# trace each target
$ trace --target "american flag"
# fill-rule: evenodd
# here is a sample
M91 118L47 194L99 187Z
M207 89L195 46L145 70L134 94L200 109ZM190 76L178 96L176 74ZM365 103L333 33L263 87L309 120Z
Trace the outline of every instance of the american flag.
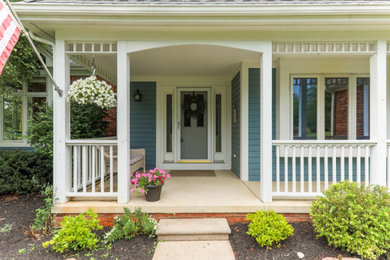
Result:
M20 34L20 30L17 24L14 20L8 7L2 0L0 0L0 25L1 23L0 30L0 76L2 72L6 62L8 59L14 47L18 40Z

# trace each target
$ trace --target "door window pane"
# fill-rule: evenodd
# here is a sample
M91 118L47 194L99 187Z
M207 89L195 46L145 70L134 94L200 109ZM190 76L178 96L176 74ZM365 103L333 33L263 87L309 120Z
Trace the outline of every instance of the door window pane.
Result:
M348 91L349 79L345 77L334 77L330 78L325 78L325 139L348 139Z
M4 97L3 102L3 140L22 140L22 110L23 112L22 105L22 97Z
M356 121L357 119L356 126L356 133L357 139L369 139L370 133L369 126L370 120L369 122L370 92L370 78L357 78L357 85L356 108Z
M317 78L293 78L293 115L294 135L294 139L316 139L317 135Z
M167 142L166 152L172 152L172 95L167 95L166 98L166 111L167 115L166 116L167 120L166 124L166 141L167 139L166 144Z
M216 97L216 152L220 152L222 151L221 146L221 134L222 118L221 120L222 114L222 102L221 104L222 96L219 94L217 94Z
M28 117L30 120L34 115L35 117L36 113L40 112L42 106L46 101L46 97L28 97Z
M28 83L27 88L28 92L46 92L46 83L45 78L41 78L43 79L36 79L32 82Z

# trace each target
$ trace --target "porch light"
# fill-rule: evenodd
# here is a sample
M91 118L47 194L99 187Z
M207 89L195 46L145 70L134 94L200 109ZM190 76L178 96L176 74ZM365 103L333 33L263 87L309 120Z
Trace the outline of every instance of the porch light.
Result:
M140 92L139 93L139 89L137 89L135 94L134 95L134 101L136 102L140 102L142 100L142 96Z

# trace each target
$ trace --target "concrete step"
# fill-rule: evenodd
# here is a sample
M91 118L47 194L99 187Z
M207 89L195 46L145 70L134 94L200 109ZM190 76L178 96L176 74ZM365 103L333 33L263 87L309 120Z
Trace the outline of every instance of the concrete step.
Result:
M201 219L162 219L158 224L156 232L158 240L165 241L207 241L224 240L228 240L231 232L230 228L226 219L224 218L203 218Z

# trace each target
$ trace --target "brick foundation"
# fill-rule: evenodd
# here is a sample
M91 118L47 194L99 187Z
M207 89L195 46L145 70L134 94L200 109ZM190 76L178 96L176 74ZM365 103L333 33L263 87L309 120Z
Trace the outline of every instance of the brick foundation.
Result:
M178 218L182 219L201 218L226 218L229 224L232 224L240 222L247 222L246 217L247 213L178 213L174 214L166 213L152 213L151 215L158 221L162 219L167 219ZM305 213L283 213L289 223L298 222L311 222L309 214ZM98 214L98 218L100 219L100 224L104 226L113 226L113 221L115 216L116 216L121 214L113 214L111 213L107 214ZM74 216L78 214L54 214L53 219L57 226L62 221L64 216Z

